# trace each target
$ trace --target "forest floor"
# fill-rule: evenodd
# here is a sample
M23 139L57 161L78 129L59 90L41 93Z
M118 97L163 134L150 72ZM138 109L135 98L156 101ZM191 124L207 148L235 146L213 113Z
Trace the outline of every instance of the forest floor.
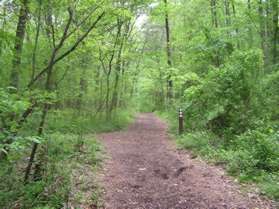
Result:
M148 113L139 115L134 123L129 126L126 130L110 133L106 133L99 135L99 139L104 145L108 159L105 160L104 168L100 172L99 177L101 181L101 185L104 189L103 200L103 208L108 209L215 209L243 209L257 209L275 208L270 201L259 195L256 189L250 188L249 189L239 185L236 180L227 176L222 168L210 165L198 158L194 159L188 151L177 150L173 142L167 132L167 125L153 114Z

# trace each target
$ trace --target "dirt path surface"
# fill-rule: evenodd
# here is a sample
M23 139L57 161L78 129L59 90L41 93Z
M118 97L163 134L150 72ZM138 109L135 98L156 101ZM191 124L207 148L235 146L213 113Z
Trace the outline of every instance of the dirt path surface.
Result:
M177 151L168 137L166 124L152 114L142 114L137 117L135 122L125 131L110 133L100 135L100 138L104 145L109 158L106 163L101 176L103 186L105 191L104 198L104 208L107 209L224 209L257 209L273 208L270 202L252 193L244 195L240 192L240 188L236 184L231 178L226 177L222 169L208 165L202 161L197 159L191 159L190 155L181 151Z

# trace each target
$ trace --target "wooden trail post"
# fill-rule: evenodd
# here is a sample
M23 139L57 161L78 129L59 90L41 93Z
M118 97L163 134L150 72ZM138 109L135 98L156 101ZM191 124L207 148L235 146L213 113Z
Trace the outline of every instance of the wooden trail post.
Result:
M179 118L178 116L179 124L179 130L178 131L179 135L183 134L184 130L184 124L183 126L184 120L184 118L182 109L180 107L179 112Z

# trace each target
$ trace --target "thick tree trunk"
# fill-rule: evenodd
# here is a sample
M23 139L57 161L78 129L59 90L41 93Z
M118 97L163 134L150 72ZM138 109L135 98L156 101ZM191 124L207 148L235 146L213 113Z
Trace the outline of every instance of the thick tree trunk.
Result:
M25 37L26 25L28 17L28 0L21 0L21 5L18 20L17 26L16 33L14 48L14 52L12 64L12 68L10 82L11 86L18 88L19 82L19 77L21 62L21 57L23 45L24 37Z

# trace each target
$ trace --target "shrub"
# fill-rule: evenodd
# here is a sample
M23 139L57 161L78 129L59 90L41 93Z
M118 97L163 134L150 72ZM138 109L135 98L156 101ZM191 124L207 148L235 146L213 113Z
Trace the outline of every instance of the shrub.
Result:
M228 130L235 134L245 132L253 118L254 114L257 110L259 103L258 101L261 95L261 91L257 88L261 73L262 70L261 53L257 51L250 51L242 52L236 51L222 67L218 68L212 68L209 72L205 79L200 82L200 84L189 87L185 92L185 101L186 117L188 120L190 128L209 128L215 132L222 135Z

